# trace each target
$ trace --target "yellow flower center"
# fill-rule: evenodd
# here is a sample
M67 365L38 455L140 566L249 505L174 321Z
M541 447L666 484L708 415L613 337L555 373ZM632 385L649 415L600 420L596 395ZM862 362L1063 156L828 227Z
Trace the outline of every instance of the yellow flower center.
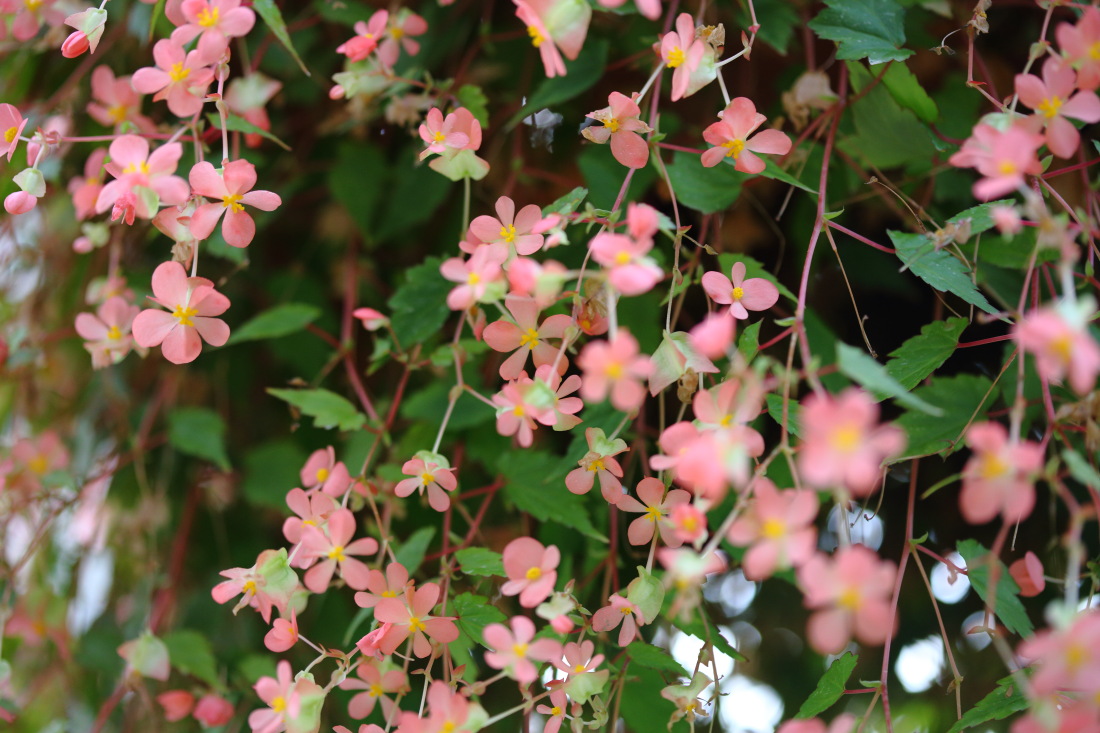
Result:
M655 523L661 519L663 515L659 507L649 506L644 516L650 521Z
M139 163L133 163L124 168L122 172L124 174L132 174L139 173L145 175L149 175L149 168L146 161L142 161Z
M18 133L18 127L12 126L6 131L4 135L4 139L6 143L11 143L16 137Z
M375 683L369 686L368 691L368 695L371 697L378 697L382 695L384 691L380 684Z
M445 139L445 135L440 131L438 131L433 134L433 142L438 143L442 143Z
M735 139L722 143L722 147L727 149L726 157L733 157L736 161L746 145L743 139Z
M610 130L612 134L618 132L621 125L620 121L616 118L613 117L603 121L603 125Z
M625 616L630 614L633 610L628 606L624 606L620 608L620 613Z
M255 594L258 590L257 586L255 582L251 580L245 582L242 586L242 588L244 595Z
M336 560L338 562L342 562L346 560L346 557L344 553L344 547L336 544L328 553L327 558Z
M623 377L624 373L623 366L619 363L611 363L605 369L606 376L612 379L619 379Z
M734 287L731 293L731 297L734 302L738 302L742 299L744 295L744 291L742 287Z
M535 48L539 48L546 39L539 30L539 29L534 26L527 26L527 32L531 39L532 44Z
M606 470L605 466L602 459L598 459L588 464L587 470L594 472L600 470Z
M574 667L574 673L581 673L585 671L585 665L581 664L576 664Z
M1004 477L1010 472L1010 465L998 455L988 454L982 457L979 472L981 478L987 480L992 480Z
M719 425L723 427L729 427L732 423L733 416L730 414L728 414L723 416L719 422Z
M998 168L999 173L1003 175L1013 175L1017 173L1018 169L1015 163L1011 161L1005 160L999 163Z
M393 598L397 596L397 592L390 590L385 590L381 595L382 597L389 598Z
M452 733L456 730L457 726L453 721L447 720L441 728L441 733Z
M467 285L476 285L480 283L481 279L480 275L475 272L470 272L467 279Z
M528 328L521 337L520 341L521 347L526 346L532 350L538 345L539 339L537 331L533 328Z
M513 414L518 417L525 417L525 408L521 405L516 405L513 410Z
M282 696L278 696L271 702L271 707L275 712L280 713L286 709L287 705L285 698Z
M1088 51L1088 56L1093 60L1100 60L1100 41L1090 44Z
M781 520L774 518L770 518L765 521L761 530L761 534L766 538L771 539L777 539L783 536L786 532L785 524Z
M1063 363L1069 363L1072 356L1072 341L1070 337L1064 335L1052 340L1050 348L1055 353Z
M431 483L435 480L432 474L427 472L423 472L420 477L421 482L426 485Z
M551 709L551 715L554 716L562 715L563 712L560 706L555 705Z
M631 255L625 251L621 251L616 254L614 260L616 265L622 266L628 264L631 260Z
M528 646L527 644L518 643L514 644L512 648L514 655L521 658L525 656L527 652Z
M121 104L117 104L107 108L107 115L111 121L113 121L116 125L122 122L126 119L127 113L127 107Z
M28 468L34 473L40 475L44 475L48 469L48 462L45 456L41 454L38 454L33 457L28 464Z
M412 633L422 632L427 628L420 618L412 615L409 620L409 629L411 634Z
M177 319L180 325L190 327L194 326L192 319L197 313L196 309L183 305L177 305L174 310L172 315Z
M681 528L690 533L694 533L698 526L698 521L695 515L689 514L680 521Z
M1045 98L1040 104L1037 109L1049 120L1058 114L1063 102L1059 96L1054 96L1049 98Z
M329 470L326 468L321 468L317 470L315 477L318 483L322 483L327 480L330 474Z
M400 39L405 35L405 31L401 28L397 27L389 29L390 36L396 40Z
M1090 656L1087 649L1083 648L1082 645L1073 643L1069 647L1065 653L1065 662L1067 667L1072 671L1076 671L1090 659Z
M542 570L538 567L531 567L526 571L525 576L527 579L532 581L537 580L542 577Z
M191 70L189 68L185 68L182 63L174 63L169 71L169 75L172 82L180 82L186 79L189 75Z
M505 242L510 244L514 242L516 237L516 228L512 225L500 228L500 236Z
M859 447L863 435L861 430L857 427L853 425L846 425L836 429L831 438L830 442L833 448L838 451L844 453L850 453Z
M683 64L685 60L685 56L684 52L680 47L676 46L669 51L666 63L667 68L676 68Z
M837 602L839 607L852 611L856 611L860 606L861 599L858 591L853 588L846 588L843 592Z
M223 207L233 209L231 210L238 213L244 211L244 204L239 203L242 197L240 194L229 194L222 197Z
M43 4L44 0L24 0L24 4L27 9L32 13L38 10Z
M109 328L107 334L107 338L111 340L117 340L121 338L122 334L120 329L116 326L111 325Z
M197 14L198 22L201 27L208 28L215 26L219 21L219 9L216 7L212 9L204 8Z

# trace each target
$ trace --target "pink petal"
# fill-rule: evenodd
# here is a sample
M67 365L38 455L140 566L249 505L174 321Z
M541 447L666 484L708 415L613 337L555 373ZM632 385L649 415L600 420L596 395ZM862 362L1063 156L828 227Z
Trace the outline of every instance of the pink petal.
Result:
M194 327L203 340L213 346L223 346L227 341L230 334L230 329L222 319L201 317L193 317Z
M247 247L253 239L256 231L255 223L250 214L245 211L235 211L231 207L226 209L226 213L222 228L222 233L227 244L236 247Z
M201 339L195 328L181 326L168 332L162 344L162 350L166 359L176 364L182 364L192 362L201 353Z
M751 278L743 283L743 295L740 302L748 310L760 311L769 309L778 302L779 294L777 287L769 281L763 278Z
M170 314L164 311L156 309L149 309L143 311L136 316L132 325L132 332L136 343L143 348L150 348L160 345L164 340L170 331L178 325L178 321Z
M197 208L191 217L189 226L191 234L200 240L205 239L210 236L222 214L227 209L219 203L205 204Z
M133 73L131 83L134 90L142 94L154 94L170 84L171 80L167 73L158 69L151 67L143 67Z
M781 131L773 129L769 129L761 131L746 141L746 149L759 153L785 155L790 151L792 143L789 137Z
M612 154L618 162L627 167L637 169L643 168L648 164L649 150L648 145L637 133L626 131L621 131L616 134L611 135L611 146Z
M218 174L212 164L205 160L194 165L189 174L189 183L196 194L220 200L229 194L225 181Z
M188 302L188 295L189 285L187 275L182 266L176 262L165 262L158 266L153 273L151 283L153 292L157 299L173 306Z
M273 211L282 204L281 199L278 195L272 192L264 190L249 191L241 197L241 203L247 204L263 211Z
M733 283L725 276L719 272L711 271L705 273L702 278L702 284L707 295L718 304L726 305L731 303L732 297Z

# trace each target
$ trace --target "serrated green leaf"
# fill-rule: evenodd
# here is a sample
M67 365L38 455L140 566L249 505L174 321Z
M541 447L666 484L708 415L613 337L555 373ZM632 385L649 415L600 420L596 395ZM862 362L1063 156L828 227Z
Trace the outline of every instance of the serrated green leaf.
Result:
M542 109L552 107L579 96L593 86L602 77L608 56L610 44L606 39L588 39L576 60L566 62L566 75L545 79L535 90L527 100L525 105L509 120L508 127L512 127L522 119Z
M948 733L960 733L965 730L993 720L1002 720L1029 707L1029 701L1017 684L1014 678L1010 676L999 680L997 688L988 694L973 707L964 713L962 717L949 729Z
M885 366L887 373L906 389L912 389L941 366L956 350L959 338L969 323L963 318L952 318L945 321L936 321L923 327L920 334L907 340L890 354L891 358Z
M856 134L837 142L841 149L873 166L885 169L908 165L926 167L935 153L934 136L913 112L900 106L883 84L872 88L852 105L852 118ZM861 91L872 83L873 75L861 63L849 62L848 67L853 89Z
M838 342L836 346L838 368L841 372L873 393L885 395L896 399L899 403L938 417L944 413L939 408L915 396L887 372L886 368L860 349Z
M1080 454L1073 450L1068 449L1063 451L1062 455L1072 476L1084 485L1096 490L1100 490L1100 475Z
M900 106L912 110L917 117L924 122L931 124L936 122L939 116L939 111L937 105L922 87L916 77L904 63L894 63L887 69L882 81L889 93Z
M501 554L485 548L470 547L458 550L455 554L462 572L468 575L505 577L505 573L502 562Z
M644 667L661 671L669 672L686 677L690 676L687 670L665 650L642 641L634 641L627 646L626 651L632 662Z
M180 629L168 633L162 639L168 649L170 664L182 673L190 675L220 690L222 685L217 673L217 664L210 643L204 634L188 629Z
M851 652L847 652L834 660L818 682L815 689L799 709L796 717L802 719L811 718L827 710L843 696L848 681L858 662L858 657Z
M827 8L820 13L808 25L819 37L839 43L837 58L841 60L858 60L866 58L872 65L892 60L902 61L912 55L913 51L900 48L905 42L904 21L905 9L893 0L826 0Z
M606 542L606 538L595 528L584 506L583 498L568 491L563 480L569 468L560 459L545 452L527 449L520 451L509 451L501 455L497 463L497 468L507 480L503 490L506 497L521 511L529 513L541 521L551 521L576 530L587 536Z
M933 455L945 451L951 452L959 446L954 441L961 442L962 432L973 416L975 421L980 420L985 412L983 401L991 385L988 379L973 375L960 375L951 377L934 377L930 384L918 388L912 393L921 399L942 409L944 414L936 418L920 411L908 411L895 422L906 431L908 438L905 458Z
M315 426L322 429L337 427L341 430L356 430L362 428L367 420L350 401L337 394L325 389L280 389L268 388L267 392L277 398L287 402L300 410L303 414L314 418Z
M253 0L252 7L261 17L275 36L290 54L306 76L310 76L310 72L298 54L292 43L286 24L279 9L274 0Z
M269 131L259 127L238 115L228 112L226 122L226 130L246 134L256 134L274 143L286 151L292 151L291 147ZM207 118L211 126L220 130L221 126L220 116L215 112L207 113Z
M432 526L425 526L417 530L404 541L394 552L397 562L406 567L410 574L414 574L419 568L436 533L436 528Z
M1006 566L998 559L993 559L999 566L997 582L995 614L1009 631L1026 637L1032 635L1033 627L1025 609L1018 596L1020 589L1010 575ZM990 569L988 550L975 540L967 539L958 543L957 550L966 562L968 579L980 598L988 604L988 597Z
M480 87L470 84L464 84L457 90L456 95L460 105L466 108L484 128L489 126L488 99Z
M783 416L783 394L769 393L765 398L767 409L769 414L775 421L778 425L782 426ZM799 427L798 418L800 407L799 403L793 397L789 400L788 409L788 429L791 434L797 437L801 436Z
M390 298L387 305L390 311L391 324L403 348L408 349L414 344L423 342L440 331L451 312L445 302L452 285L441 276L439 269L441 262L440 258L428 258L424 263L408 270L406 280Z
M744 328L739 336L737 348L739 352L746 362L751 362L759 350L759 332L762 321L758 321Z
M492 623L507 624L507 616L497 608L489 603L486 597L467 593L463 593L453 599L452 603L448 605L447 615L456 616L459 629L473 643L486 647L483 637L484 628Z
M300 331L320 316L320 309L311 305L299 303L285 303L262 312L235 330L228 341L228 345L254 340L263 340L281 337Z
M226 426L221 416L209 408L193 407L183 407L172 410L168 417L169 428L168 435L170 444L183 453L212 462L226 472L231 468L225 446Z
M936 250L931 239L926 235L898 232L888 229L888 234L896 249L897 255L911 272L939 291L952 293L988 313L998 315L996 311L971 280L965 265L945 250Z
M666 167L673 191L681 204L705 214L713 213L727 208L739 197L743 183L751 176L735 170L732 166L720 165L708 168L703 166L698 155L675 153L672 163Z

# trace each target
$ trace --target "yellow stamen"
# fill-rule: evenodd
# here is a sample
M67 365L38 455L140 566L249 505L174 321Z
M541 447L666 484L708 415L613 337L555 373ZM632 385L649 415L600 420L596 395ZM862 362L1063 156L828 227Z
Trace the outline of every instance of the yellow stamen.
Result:
M727 152L725 157L733 157L736 161L739 157L745 146L745 142L740 139L735 139L722 143L722 147L727 148Z
M411 616L409 620L409 628L411 633L423 632L426 628L426 627L419 617Z
M223 207L227 208L231 208L233 212L239 213L244 210L244 204L239 203L242 197L240 194L229 194L222 197Z
M659 507L649 506L644 516L652 522L656 523L658 521L663 517L663 515Z
M142 161L139 163L133 163L123 169L122 174L132 174L139 173L144 175L148 175L150 171L146 161Z
M470 272L467 279L467 285L476 285L480 283L481 279L480 275L475 272Z
M368 695L371 697L378 697L382 695L384 691L381 685L376 683L369 686L368 691Z
M27 10L33 13L37 11L43 4L45 0L24 0L24 4Z
M1093 60L1100 60L1100 41L1090 44L1088 51L1088 56Z
M528 26L527 31L531 39L532 44L535 48L539 48L546 39L539 30L539 29L534 26Z
M177 319L180 325L190 327L194 326L192 319L197 314L197 310L191 307L182 305L177 305L174 310L172 315Z
M680 47L676 46L669 51L666 63L667 68L676 68L683 64L685 60L685 53Z
M447 720L441 728L441 733L452 733L456 730L457 726L453 721Z
M10 144L16 137L18 133L18 129L16 126L12 126L5 132L4 137L5 142Z
M1048 98L1044 98L1037 109L1049 120L1058 114L1063 102L1059 96L1055 96Z
M628 615L632 613L632 609L628 606L624 606L620 608L620 613L624 615Z
M607 470L601 458L596 460L592 462L588 465L587 470L594 472L600 470Z
M282 696L278 696L272 700L271 707L275 712L280 713L286 709L287 705L285 698Z
M242 586L242 588L244 595L255 594L258 590L257 586L255 582L251 580L245 582Z
M533 328L529 328L521 335L520 344L521 347L525 346L532 350L538 346L539 340L538 332Z
M189 75L191 70L189 68L185 68L182 63L174 63L169 72L170 79L173 83L184 81Z
M624 375L624 371L623 366L619 363L611 363L605 369L605 375L612 379L621 379Z
M400 39L405 35L405 31L401 28L397 27L389 29L390 36L396 40Z
M771 539L777 539L785 535L786 531L785 525L781 520L774 518L770 518L765 521L761 530L761 534L766 538Z
M318 483L322 483L327 480L330 474L329 469L325 468L321 468L317 470L315 477Z
M421 474L420 478L422 483L426 485L434 482L434 478L432 474L426 472Z
M734 302L738 302L742 299L744 295L744 291L742 287L734 287L731 293L731 297Z
M127 107L121 104L117 104L107 108L107 115L112 122L118 124L124 121L127 115Z
M604 126L609 129L612 134L618 132L621 124L617 118L613 117L603 121Z
M563 711L562 711L561 707L555 705L551 709L551 715L554 716L562 715Z
M858 591L853 588L847 588L841 595L837 602L839 607L852 611L857 611L861 604L861 599Z
M1054 339L1051 343L1051 349L1059 358L1063 363L1068 364L1072 356L1072 341L1070 337L1064 335Z
M628 264L631 260L631 255L627 252L621 251L615 255L615 264L620 266Z
M107 338L111 340L117 340L121 338L122 334L120 329L116 326L111 325L109 328L107 334Z
M541 578L542 574L541 568L537 567L531 567L526 571L525 576L528 580L537 580Z
M833 448L838 451L844 453L850 453L856 450L859 446L863 436L862 432L858 427L851 425L846 425L836 429L831 437L830 442Z
M998 168L998 172L1003 175L1013 175L1017 173L1018 169L1015 163L1011 161L1005 160L999 163Z
M576 664L574 668L574 673L580 673L584 672L586 668L585 665L581 664Z
M329 559L333 559L339 562L343 562L347 559L344 553L344 546L336 545L328 552L327 556Z
M513 646L513 651L514 655L521 658L525 656L527 652L528 646L527 644L518 643Z
M516 405L513 410L513 414L518 417L525 417L525 408L521 405Z
M505 242L510 244L514 242L516 237L516 231L515 226L511 225L506 227L502 227L500 231L500 236Z
M993 480L1004 477L1009 474L1011 466L999 456L992 454L986 454L981 461L979 472L982 479L989 480Z
M49 465L45 455L37 454L28 462L28 467L34 474L43 475L48 471Z
M732 420L733 416L729 414L722 417L719 423L722 427L728 427L732 424Z
M433 142L437 143L441 143L445 141L445 136L442 132L438 131L433 134Z
M397 592L390 590L385 590L380 597L391 598L397 597Z
M201 27L208 28L215 26L219 21L219 9L215 6L213 9L203 8L198 14L198 23Z

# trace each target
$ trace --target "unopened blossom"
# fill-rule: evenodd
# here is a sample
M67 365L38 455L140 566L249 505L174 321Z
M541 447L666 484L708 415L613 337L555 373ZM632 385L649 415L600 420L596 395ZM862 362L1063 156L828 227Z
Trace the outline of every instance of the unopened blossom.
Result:
M199 162L192 167L189 176L190 184L195 194L215 199L215 203L205 203L199 206L191 216L190 230L199 240L208 238L224 213L222 233L227 244L237 247L247 247L255 235L255 222L245 209L246 205L265 211L272 211L281 205L281 198L275 193L264 190L253 190L257 179L255 166L246 160L238 159L226 163L220 171L207 161Z
M453 492L457 486L457 480L454 474L455 469L451 468L444 457L427 451L421 451L416 457L405 462L402 467L402 473L411 477L398 482L395 488L395 495L402 498L408 497L415 490L421 497L427 491L429 504L434 511L446 512L450 505L450 498L448 492Z
M9 214L18 215L26 213L35 207L39 199L45 196L46 190L44 177L40 170L32 167L23 170L13 178L13 182L21 189L9 194L4 200L4 208Z
M156 695L156 701L163 708L165 721L176 722L190 715L195 703L194 696L188 690L169 690Z
M648 125L639 119L641 111L634 98L626 96L618 92L612 92L609 96L609 107L588 113L587 117L603 124L598 126L594 125L583 128L582 135L587 139L596 143L610 143L613 156L621 164L629 168L643 168L647 165L649 156L649 146L641 136L653 131Z
M17 147L24 128L30 120L23 118L16 106L3 102L0 106L0 133L4 137L0 147L0 154L4 154L9 162Z
M814 524L819 506L816 492L809 490L791 490L779 491L771 480L759 476L754 483L752 504L731 526L727 536L731 543L740 547L749 547L742 561L745 577L754 581L762 581L781 569L800 566L810 559L816 550L817 534Z
M648 378L652 367L648 357L639 354L638 341L625 329L620 329L612 339L592 341L586 344L577 358L576 364L582 371L583 382L580 395L587 403L600 402L610 396L611 403L616 409L628 412L638 409L644 401L646 389L641 380Z
M264 550L251 568L237 568L221 571L220 575L229 579L215 586L211 591L211 597L221 605L240 594L244 595L233 610L235 614L246 605L254 607L260 612L265 622L269 622L272 608L277 609L281 615L288 613L288 605L292 595L298 588L298 578L289 565L286 548L278 550Z
M376 331L389 325L389 318L379 311L375 309L367 307L362 307L354 310L352 314L355 318L359 319L365 329L372 332Z
M520 537L510 542L503 550L503 566L508 579L500 589L504 596L519 596L520 605L525 608L533 608L542 602L553 592L557 577L556 569L560 561L560 552L556 546L545 547L535 539L528 537Z
M1077 614L1066 627L1043 630L1021 643L1017 654L1024 660L1031 663L1035 670L1030 679L1032 689L1036 695L1047 695L1062 691L1071 691L1080 694L1084 698L1100 695L1100 612L1094 607Z
M453 310L466 310L488 296L491 287L500 291L503 278L502 264L508 253L488 245L481 245L475 250L468 260L464 260L460 257L451 258L440 264L440 271L445 279L459 284L451 290L447 297L447 306Z
M973 452L962 473L962 488L959 499L961 513L968 522L975 524L988 522L1000 514L1006 522L1013 523L1023 520L1031 513L1035 502L1034 476L1043 467L1044 451L1040 445L1031 441L1010 441L1007 430L1002 424L994 422L983 422L972 425L966 432L966 442Z
M264 637L264 643L266 648L273 652L279 653L287 651L297 643L299 636L297 620L295 611L291 608L289 620L282 618L277 619L273 622L272 627Z
M637 498L624 494L616 504L621 511L644 514L629 524L627 535L631 545L647 545L654 538L655 530L659 530L662 542L669 547L677 548L682 544L682 540L677 536L667 518L673 508L689 503L691 498L689 493L680 489L672 489L666 493L664 483L657 478L647 477L642 479L636 488Z
M458 638L459 633L453 617L434 617L431 613L439 598L440 588L437 583L427 583L417 589L407 588L403 598L383 598L374 608L375 617L379 622L394 624L380 647L384 654L392 654L402 642L411 637L413 653L420 659L431 654L432 646L428 638L442 644L448 644Z
M95 209L98 214L117 206L121 200L129 200L132 213L127 215L128 223L132 222L134 216L149 220L157 213L159 205L172 206L184 203L190 194L190 189L186 181L174 174L183 151L180 142L167 143L150 152L149 143L145 138L135 135L124 135L114 139L109 148L109 159L104 168L115 178L103 186L96 201Z
M706 272L702 278L702 285L708 296L718 305L729 305L729 312L735 318L743 320L749 318L749 311L765 311L775 305L779 297L778 288L766 278L745 278L746 267L744 262L739 261L733 264L729 278L719 272L713 271Z
M427 22L419 15L407 9L403 8L397 12L395 17L391 17L389 25L385 32L385 36L378 45L377 56L385 66L391 68L396 64L401 50L410 55L417 55L421 45L412 37L424 35L428 28Z
M272 125L265 107L282 88L282 83L257 72L253 72L246 75L233 78L226 88L224 99L229 111L241 117L261 130L270 131ZM263 138L259 133L246 133L244 139L247 147L255 148L260 146Z
M1021 597L1033 597L1039 595L1045 589L1046 583L1043 565L1034 552L1028 551L1024 557L1013 562L1009 567L1009 574L1019 587Z
M216 63L227 50L231 38L243 37L251 30L255 22L255 13L251 7L242 6L241 0L183 0L180 9L186 21L172 32L171 40L180 45L186 45L198 36L196 48L201 56L208 63Z
M394 700L388 696L407 692L409 688L406 673L400 669L389 667L372 659L367 659L356 667L357 677L348 677L339 685L340 689L358 691L348 703L348 713L352 718L361 719L370 715L376 705L380 704L385 721L393 720L398 709Z
M368 576L365 591L358 592L353 596L357 605L364 608L373 608L382 600L386 598L395 598L403 596L406 590L412 583L409 578L408 570L401 564L397 562L392 562L387 565L384 575L381 570L371 570Z
M531 255L543 248L543 235L533 233L533 228L542 218L541 210L535 204L528 204L517 212L514 201L506 196L500 196L495 203L496 217L481 214L470 223L470 231L485 244L502 243L520 255Z
M676 19L675 29L662 37L660 45L660 56L666 67L673 69L671 101L676 101L692 93L691 87L692 75L699 67L707 50L702 40L696 39L695 24L690 14L681 12Z
M959 150L949 158L949 163L955 167L974 167L985 177L973 185L973 192L976 198L987 200L1012 192L1023 185L1025 175L1038 175L1043 171L1037 153L1045 138L1025 122L1016 122L1003 131L989 124L978 124Z
M1088 123L1100 122L1100 97L1093 91L1077 91L1076 74L1071 66L1060 58L1049 56L1042 66L1042 79L1032 74L1020 74L1016 76L1015 85L1020 102L1034 110L1046 130L1046 141L1050 151L1061 158L1070 158L1080 145L1080 135L1076 127L1069 120L1073 119Z
M567 489L574 494L582 495L591 490L596 480L599 480L602 495L607 502L615 504L622 495L622 486L623 468L614 457L627 449L626 443L621 439L608 440L602 429L590 427L584 431L589 450L578 462L579 467L570 471L565 480Z
M357 21L354 26L355 36L336 48L336 52L346 55L350 62L361 62L373 53L384 36L389 17L389 11L380 9L375 11L367 21Z
M351 541L356 529L356 519L349 509L339 509L329 515L324 530L315 525L307 525L303 527L299 553L303 561L312 563L304 578L304 584L312 593L323 593L328 587L334 573L338 571L347 585L357 590L364 590L367 586L369 568L354 556L370 556L378 552L378 543L374 538L368 537Z
M642 612L638 605L618 594L612 594L609 600L611 604L598 610L592 616L592 627L594 631L603 632L619 627L620 631L617 640L619 646L626 646L636 637L638 627L645 624Z
M91 354L93 367L98 369L120 362L129 352L132 346L131 328L133 321L141 309L123 298L117 296L108 299L99 307L94 315L90 313L79 313L75 321L76 332L85 340L85 349Z
M534 662L552 662L562 658L562 645L553 639L534 639L536 629L534 623L526 617L516 615L509 620L510 629L499 623L488 624L483 631L483 638L489 650L485 654L485 662L491 668L505 671L510 678L514 679L522 685L528 685L538 679L538 668Z
M499 352L513 352L501 365L499 371L501 378L508 380L516 379L525 369L529 356L536 367L555 364L559 374L565 373L569 360L564 356L559 357L559 347L550 343L549 339L562 339L572 324L571 317L563 314L551 315L539 324L539 308L533 299L510 295L505 298L505 306L513 320L502 319L489 324L482 335L487 346Z
M1014 336L1022 351L1034 355L1037 371L1042 379L1060 384L1068 375L1069 384L1076 393L1083 396L1092 391L1100 368L1100 346L1088 331L1089 314L1095 309L1095 300L1085 299L1075 307L1067 302L1054 307L1044 307L1030 311L1014 327Z
M470 141L467 134L457 129L460 119L453 112L445 118L439 109L433 107L427 114L425 122L419 126L419 136L428 145L420 154L419 159L423 160L433 154L440 154L452 149L460 150L466 147Z
M810 645L820 654L839 654L854 635L863 644L880 645L893 634L891 603L896 568L891 562L882 560L871 550L861 544L839 548L833 557L817 554L801 566L797 572L798 583L803 592L806 606L815 611L808 622L807 635Z
M704 167L713 167L726 158L734 159L736 170L751 174L761 173L766 167L765 162L756 153L785 155L790 151L792 144L790 138L779 130L767 129L753 134L767 118L757 112L752 100L744 97L739 97L732 100L720 115L721 121L712 124L703 131L703 140L715 146L702 153L701 162Z
M214 78L214 70L208 66L217 59L207 59L198 49L186 53L179 43L167 38L159 41L154 45L153 54L156 66L139 68L133 75L131 82L134 90L142 94L154 94L154 101L167 100L169 111L180 117L191 117L202 109L207 88Z
M229 300L215 290L212 282L204 278L189 278L179 263L167 262L161 264L154 272L152 279L153 295L149 299L171 312L154 309L144 310L135 317L132 326L134 341L145 349L161 345L165 358L174 363L181 365L195 360L201 351L203 340L214 346L223 346L229 337L229 327L220 319L216 318L229 308Z
M647 256L653 245L652 239L638 240L628 235L609 232L602 232L592 239L589 245L593 260L607 269L608 282L618 292L627 296L635 296L650 291L664 276L664 270L651 258Z
M803 443L798 454L798 468L803 481L813 487L821 489L845 488L857 497L867 496L879 487L883 473L882 462L900 454L906 443L905 432L893 425L878 425L879 408L871 396L863 390L853 387L836 396L813 393L804 400L800 414Z
M514 0L517 18L525 25L532 44L539 52L547 77L564 76L566 72L563 58L576 59L583 45L591 16L591 7L583 0Z
M1093 91L1100 87L1100 47L1100 11L1090 6L1085 8L1076 24L1060 23L1055 30L1056 38L1061 49L1064 60L1078 71L1077 83L1080 89Z
M65 19L65 24L75 29L64 41L61 48L62 55L67 58L75 58L86 52L94 54L103 34L108 13L102 8L88 8L83 11L72 14Z
M219 695L212 693L208 693L197 701L192 716L206 728L210 728L227 725L233 717L235 709L233 704Z
M101 124L117 131L126 123L133 124L140 132L152 132L156 128L151 119L141 113L141 96L131 85L130 75L116 77L111 69L106 65L96 66L91 75L91 101L86 105L86 110L91 117Z

